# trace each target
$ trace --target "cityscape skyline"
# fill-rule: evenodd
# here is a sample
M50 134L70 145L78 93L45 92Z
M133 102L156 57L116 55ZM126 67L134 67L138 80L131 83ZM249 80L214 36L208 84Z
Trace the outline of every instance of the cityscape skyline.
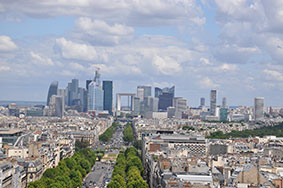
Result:
M283 7L282 2L274 0L269 4L263 1L228 1L224 3L218 0L208 2L191 0L179 2L167 1L152 3L145 1L122 2L120 7L120 2L106 3L100 3L87 0L82 3L74 1L70 3L63 2L59 4L52 0L48 4L35 1L30 4L17 3L11 4L3 0L0 4L0 88L1 92L0 100L30 100L41 101L45 100L46 86L53 80L59 80L61 86L67 84L68 80L75 77L81 80L92 78L94 70L99 67L105 79L115 81L115 93L122 92L134 92L137 85L151 85L155 87L166 87L172 85L176 86L176 96L184 96L192 106L198 105L200 96L209 97L207 91L211 89L218 89L220 98L227 96L230 105L251 105L254 97L261 96L266 99L265 104L269 106L283 106L283 102L280 97L282 93L283 68L282 63L282 35L279 31L282 25L280 12ZM113 7L109 9L108 5L113 3ZM54 5L59 8L54 11ZM28 7L32 4L33 8Z

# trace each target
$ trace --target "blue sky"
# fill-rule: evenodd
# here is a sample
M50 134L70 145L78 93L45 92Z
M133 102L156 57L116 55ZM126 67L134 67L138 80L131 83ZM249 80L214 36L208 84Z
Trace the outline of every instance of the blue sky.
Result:
M264 97L266 106L283 106L282 94L283 88L283 23L282 19L283 3L279 0L272 0L267 2L263 0L216 0L208 1L186 0L154 0L132 1L121 0L117 1L107 0L96 1L88 0L77 0L65 1L47 0L43 1L29 0L24 3L20 0L9 1L3 0L0 4L0 100L22 100L45 101L49 84L54 80L58 80L60 88L65 88L72 78L79 78L81 87L85 87L85 80L93 77L94 71L99 66L103 79L114 80L114 92L136 92L136 85L149 85L163 87L176 86L176 96L187 97L189 106L198 106L200 97L205 97L208 103L210 89L217 89L219 105L222 97L226 96L229 105L253 105L253 98L259 96Z

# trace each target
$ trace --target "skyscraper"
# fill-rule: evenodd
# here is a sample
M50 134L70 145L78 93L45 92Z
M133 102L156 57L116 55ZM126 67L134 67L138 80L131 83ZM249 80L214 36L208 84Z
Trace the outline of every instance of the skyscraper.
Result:
M210 115L215 116L216 116L216 92L218 91L214 90L211 90L210 95Z
M86 90L88 90L88 87L89 85L92 81L93 80L86 80Z
M144 88L143 88L140 86L138 86L137 89L137 96L140 100L141 101L145 100L144 99Z
M59 117L63 117L64 113L64 100L62 99L65 99L61 96L59 96L57 95L55 99L55 116Z
M53 81L50 86L49 89L47 99L47 105L49 105L50 99L52 95L57 95L58 85L58 81Z
M151 96L151 90L152 90L151 86L138 86L137 89L137 97L140 98L140 101L144 101L145 98Z
M200 100L200 107L204 107L205 105L205 98L202 97Z
M109 114L113 115L112 114L113 98L113 82L111 81L103 81L103 87L104 95L103 108L104 110L108 110Z
M95 77L93 81L89 84L88 89L88 110L91 111L102 111L103 109L103 101L104 93L101 86L100 79L100 75L98 71L99 70L96 70L95 75Z
M254 100L254 120L257 121L262 121L264 118L264 98L262 97L256 97Z
M175 86L174 86L170 88L167 87L162 89L161 89L157 87L155 89L155 97L159 98L158 109L162 111L167 111L167 107L172 106L173 106L173 101L175 90Z
M222 108L227 108L227 101L226 97L223 97L222 102Z

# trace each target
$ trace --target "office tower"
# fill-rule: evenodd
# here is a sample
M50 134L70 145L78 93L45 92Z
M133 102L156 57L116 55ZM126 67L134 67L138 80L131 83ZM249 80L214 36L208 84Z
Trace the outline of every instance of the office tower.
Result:
M216 92L218 91L214 90L211 90L210 95L210 115L215 116L216 116Z
M86 90L88 90L88 87L89 85L92 81L93 80L86 80Z
M227 108L227 101L226 97L223 97L222 102L222 108Z
M103 81L103 88L104 94L103 109L108 111L110 115L111 114L112 115L113 98L113 82L111 81Z
M145 98L151 96L151 86L138 86L137 89L137 97L140 98L140 101L144 101Z
M62 96L58 96L58 94L55 99L55 116L59 117L63 117L64 113L64 101Z
M58 85L58 81L53 81L50 86L49 89L47 99L47 105L49 105L50 99L52 95L57 95Z
M201 97L203 98L200 98L200 107L204 107L205 105L205 98Z
M144 99L144 88L143 88L140 86L138 86L137 89L137 96L140 100L141 101L145 100Z
M78 79L72 79L70 91L70 106L74 105L78 105L79 103L79 90L78 83L79 83Z
M175 107L176 111L181 112L182 112L186 111L187 107L187 100L185 98L179 97L177 97L173 99L173 106Z
M101 86L100 79L100 75L98 71L99 70L96 70L95 75L95 77L93 81L89 84L88 91L88 110L91 111L103 111L103 101L104 93Z
M169 106L173 106L173 101L175 90L175 86L174 86L170 88L169 89L168 87L161 89L157 87L155 89L155 97L158 98L159 98L158 109L161 111L167 111L167 109Z
M140 102L143 103L144 103L145 109L145 111L154 112L158 112L158 103L159 99L151 96L148 96L146 97L144 102Z
M50 99L49 107L50 109L50 113L49 115L58 117L62 117L64 114L64 108L63 97L58 95L52 95Z
M134 100L134 115L140 115L141 111L140 112L141 109L141 105L140 107L141 103L140 98L139 97L135 97Z
M260 121L264 120L264 98L262 97L256 97L254 100L254 117L255 121Z
M224 122L228 120L227 117L228 119L228 109L226 108L221 108L220 111L220 121L224 121Z

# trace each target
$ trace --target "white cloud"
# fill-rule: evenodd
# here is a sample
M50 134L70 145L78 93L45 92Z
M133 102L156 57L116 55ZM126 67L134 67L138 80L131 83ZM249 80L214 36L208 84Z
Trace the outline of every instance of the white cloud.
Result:
M0 72L5 72L10 70L12 69L8 66L4 66L0 65Z
M86 68L82 65L78 63L73 62L69 64L72 69L80 71L84 71L85 69Z
M13 42L9 36L0 36L0 52L5 52L12 51L18 48L16 44Z
M31 50L30 54L33 59L35 64L37 64L47 66L53 66L55 65L53 61L49 58L45 57L43 57L40 55L32 51Z
M113 24L111 25L101 20L93 20L90 18L86 17L82 17L77 20L76 19L76 24L79 31L79 33L83 34L82 38L86 38L84 40L91 41L96 44L100 43L105 44L117 44L121 42L123 40L128 40L132 37L134 33L134 29L131 27L120 24ZM74 35L78 35L77 33Z
M124 23L128 25L150 26L163 25L171 25L175 24L184 25L197 25L205 23L205 19L202 15L201 6L197 4L195 0L180 0L176 1L172 0L112 0L80 0L82 1L74 0L45 0L47 1L30 0L26 2L22 2L21 0L13 0L13 2L3 1L0 2L0 6L2 6L3 14L7 17L12 17L24 15L37 18L40 17L72 16L78 16L91 17L99 20L103 19L107 21ZM18 14L11 14L16 12Z
M206 77L205 77L199 81L201 89L202 88L215 88L219 87L219 85L213 82L210 78Z
M201 57L200 60L200 62L204 64L205 65L212 65L212 64L209 60L209 59Z
M159 72L165 75L173 75L181 71L181 67L178 62L177 62L173 59L169 57L161 57L156 55L153 59L152 65L153 63L153 65L158 71Z
M224 71L233 71L237 70L237 65L233 64L222 64L221 66L216 69L218 69Z
M264 69L264 71L263 71L270 79L274 80L283 81L283 74L279 72L274 70Z
M56 39L56 44L58 45L61 50L62 56L67 59L74 59L88 61L95 61L97 58L97 52L95 48L93 46L85 44L77 43L67 40L64 38L58 38L60 39Z

